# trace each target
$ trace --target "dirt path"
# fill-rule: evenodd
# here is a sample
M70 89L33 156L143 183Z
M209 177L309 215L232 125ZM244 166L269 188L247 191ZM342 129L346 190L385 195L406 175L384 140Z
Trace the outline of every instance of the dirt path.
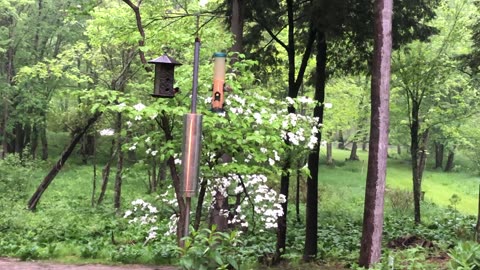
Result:
M153 266L131 265L114 266L95 264L72 265L44 262L22 262L18 260L14 259L6 258L0 258L0 270L125 270L129 269L130 270L176 270L178 269L170 266Z

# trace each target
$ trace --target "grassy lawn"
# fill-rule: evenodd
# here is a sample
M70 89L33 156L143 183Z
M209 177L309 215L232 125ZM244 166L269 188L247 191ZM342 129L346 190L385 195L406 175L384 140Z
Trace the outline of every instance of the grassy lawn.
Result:
M349 151L345 150L334 150L333 156L336 161L336 166L330 166L322 165L319 173L321 192L323 199L327 205L336 205L348 203L353 207L363 205L364 190L367 168L368 152L358 151L360 161L353 161L345 162L345 159L349 157ZM478 186L480 181L480 177L465 173L452 172L448 173L427 169L424 174L422 186L425 193L425 200L440 206L446 207L451 205L450 198L455 194L461 199L456 205L457 210L465 214L476 215L478 210ZM398 189L412 191L412 175L409 162L404 160L396 159L389 159L387 171L387 190Z

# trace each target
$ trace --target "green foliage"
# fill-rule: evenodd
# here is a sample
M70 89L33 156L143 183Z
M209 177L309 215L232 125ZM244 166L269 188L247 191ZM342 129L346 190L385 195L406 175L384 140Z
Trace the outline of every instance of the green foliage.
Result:
M184 238L184 247L179 249L180 256L179 265L183 270L198 270L221 269L230 269L232 268L238 270L244 261L249 259L242 256L241 252L237 250L242 246L242 242L238 238L240 232L234 231L230 233L217 232L215 226L211 229L203 229L197 232L196 231L192 232L191 236Z
M0 175L3 175L0 179L0 189L4 195L0 200L3 203L9 203L10 200L17 201L21 199L25 199L25 194L24 192L26 188L31 186L31 179L35 175L36 170L42 163L38 161L34 161L29 157L28 148L26 148L23 154L23 159L17 154L13 154L7 155L2 161L0 158Z
M453 250L447 254L450 256L451 260L449 264L450 269L461 270L476 270L480 269L480 246L478 243L470 242L459 242Z

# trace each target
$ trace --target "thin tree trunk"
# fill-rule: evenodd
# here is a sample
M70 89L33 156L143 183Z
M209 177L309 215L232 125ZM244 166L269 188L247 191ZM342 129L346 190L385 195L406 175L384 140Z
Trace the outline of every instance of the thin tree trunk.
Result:
M301 178L300 174L300 170L297 169L296 177L296 185L295 204L295 210L297 223L299 223L301 222L300 213L300 178Z
M22 154L24 138L24 133L23 126L21 123L17 122L15 125L15 148L14 152L20 155L21 156Z
M327 142L326 148L327 147L326 164L328 165L332 165L334 164L332 154L332 144L331 142Z
M179 208L177 227L177 242L179 246L183 245L181 240L185 235L186 237L184 228L186 220L185 219L186 205L182 195L180 184L180 177L177 171L175 163L173 156L170 156L167 162L169 167L172 178L172 182L174 187ZM167 141L172 139L172 138L170 133L166 132Z
M12 41L14 40L14 33L13 28L16 24L15 18L11 15L5 19L6 23L9 27L8 40L10 40L6 54L6 62L5 66L6 82L8 86L14 85L14 78L16 74L14 62L15 55L16 53L14 45ZM2 159L6 157L9 152L9 147L8 142L9 138L7 130L8 126L9 114L9 101L6 95L3 99L4 106L2 126L2 133L3 137L2 142Z
M341 150L345 149L345 143L343 135L343 131L341 130L339 130L338 133L338 149L342 149Z
M480 242L480 183L479 185L478 202L478 211L477 216L476 233L476 240L479 244Z
M286 199L284 203L281 204L283 212L282 216L278 217L277 222L277 237L276 252L274 261L277 262L280 260L280 256L285 252L286 244L287 221L288 205L289 184L289 180L290 174L288 170L290 167L290 157L288 157L283 168L283 173L281 177L281 181L280 194L284 195Z
M398 144L397 147L397 154L400 156L402 153L402 149L400 144Z
M412 113L411 134L411 145L410 149L412 170L413 187L414 207L414 219L416 224L419 224L421 221L421 209L420 205L421 199L421 180L419 172L418 164L419 158L418 159L419 149L419 141L418 143L419 135L419 118L418 111L419 107L416 102L412 102Z
M391 59L392 37L391 35L393 0L375 0L374 52L372 70L371 93L371 118L369 152L368 167L366 182L363 227L359 261L359 265L368 268L379 261L381 256L381 247L383 226L385 182L386 178L388 145L389 111L390 73Z
M67 147L62 154L60 158L57 162L51 169L30 199L28 203L28 210L35 210L38 203L42 195L46 190L50 184L66 162L73 151L75 147L79 142L82 137L87 131L97 120L102 114L101 112L97 112L89 119L83 129L74 136L70 143Z
M362 147L362 151L367 151L367 145L368 143L366 135L363 140Z
M221 213L227 209L228 209L228 196L225 196L217 189L214 197L215 199L211 213L210 226L215 225L217 226L217 230L222 232L226 230L228 227L228 217Z
M116 141L117 141L116 149L117 155L117 164L115 181L114 192L114 208L118 213L119 209L120 211L121 203L122 179L124 155L121 148L123 143L122 134L121 136L122 128L122 113L117 113L116 126L115 130L118 132Z
M99 196L97 200L97 205L101 204L104 198L106 191L109 179L111 164L116 156L116 152L115 147L116 143L115 139L112 139L110 153L110 158L105 166L103 167L102 172L102 181L101 190Z
M162 160L160 163L159 168L158 179L158 183L159 185L164 182L166 181L166 173L167 167L165 161Z
M307 179L306 217L306 226L305 231L306 233L303 257L304 261L312 261L317 257L318 247L318 175L321 138L321 130L316 135L317 139L317 143L309 154L308 159L308 166L310 173ZM323 107L325 96L326 72L327 52L326 33L318 31L317 34L317 45L316 68L317 77L315 83L315 89L314 100L318 102L314 110L313 116L318 118L317 124L323 124Z
M296 98L303 80L304 74L310 57L312 52L313 46L316 36L316 30L311 24L309 28L309 35L305 50L303 55L301 64L298 70L297 76L295 78L295 57L296 53L295 48L295 27L294 23L295 19L294 12L294 0L286 0L287 11L288 31L288 44L286 45L282 43L288 55L288 97L292 98ZM290 173L289 172L292 164L290 154L287 154L287 158L282 170L282 174L280 182L280 194L284 195L286 200L285 203L281 203L284 214L277 219L277 242L275 256L272 261L277 264L281 260L281 255L285 253L286 247L287 219L288 212L287 210L288 202ZM295 108L292 106L288 106L288 113L295 113ZM289 144L288 139L285 143Z
M154 156L153 160L152 169L152 179L151 188L152 192L156 192L157 190L157 173L158 175L157 168L157 160Z
M420 150L419 163L419 176L421 180L423 177L423 173L425 169L426 165L427 155L427 151L428 151L427 147L429 135L429 130L427 129L422 133L421 140Z
M46 122L45 122L41 125L40 130L40 137L42 149L42 160L47 160L48 158L48 142L47 137ZM46 119L43 120L46 121Z
M24 149L27 145L31 147L30 142L31 142L32 128L31 124L30 123L26 123L23 128L24 132L24 140L22 144Z
M93 161L92 159L93 165L93 172L92 187L91 206L94 207L95 205L95 197L97 182L97 166L96 151L96 147L94 146ZM95 145L95 135L94 138L94 143Z
M454 166L454 158L455 154L454 151L449 151L448 157L447 158L447 162L445 166L445 170L443 171L447 172L451 172L453 170Z
M438 142L436 142L434 143L435 149L435 165L434 169L443 168L444 147L444 145Z
M32 159L36 159L36 154L38 146L38 125L36 124L34 124L33 127L31 139L31 151Z
M197 206L195 216L194 229L196 232L199 228L201 220L202 214L203 205L206 192L207 185L207 181L205 180L203 180L200 185L200 189L197 202Z
M9 109L7 98L8 97L3 97L3 112L1 132L2 134L2 150L1 157L3 160L6 156L8 152L8 134L7 129L8 125L7 125L9 117L9 113L8 109Z
M349 159L351 161L358 161L359 159L359 158L357 154L357 147L358 149L357 142L355 141L352 143L352 147Z

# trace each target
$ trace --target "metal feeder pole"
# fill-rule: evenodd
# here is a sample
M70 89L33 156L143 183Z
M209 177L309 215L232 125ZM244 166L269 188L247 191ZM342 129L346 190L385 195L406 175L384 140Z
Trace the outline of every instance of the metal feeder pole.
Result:
M196 113L198 89L199 53L200 55L200 40L197 36L195 39L194 63L193 74L192 93L191 108L191 113L184 115L184 133L182 157L183 175L183 185L182 189L185 199L185 216L184 233L186 237L189 233L190 214L191 202L191 197L196 195L199 170L199 164L201 145L202 115ZM182 240L182 245L184 244Z

